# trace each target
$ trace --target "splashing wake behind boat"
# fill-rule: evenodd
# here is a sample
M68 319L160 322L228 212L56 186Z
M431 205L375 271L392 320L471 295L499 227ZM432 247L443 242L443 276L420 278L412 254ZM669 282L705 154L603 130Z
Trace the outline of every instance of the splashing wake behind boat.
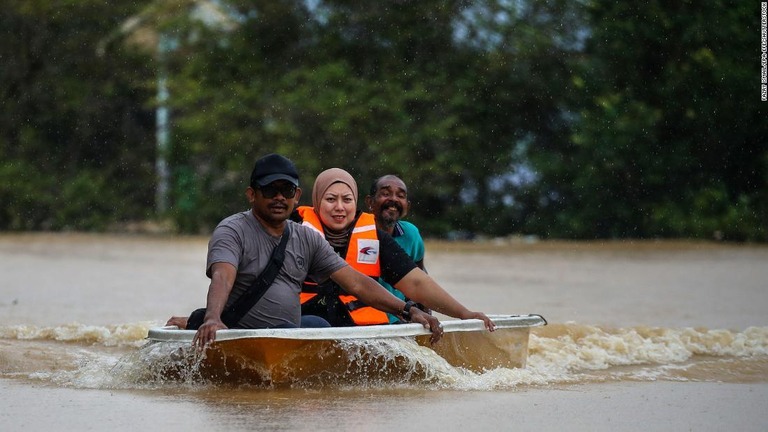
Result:
M711 330L700 328L664 328L642 327L612 329L566 322L533 329L528 346L529 356L526 368L496 368L479 371L453 366L432 350L418 344L410 338L322 341L304 347L297 355L321 364L322 373L292 380L290 365L280 385L305 388L414 386L463 390L487 390L515 388L521 386L545 386L603 381L647 381L658 380L723 382L765 382L768 376L768 327L750 327L743 331ZM151 343L146 340L147 333L155 324L145 322L111 326L94 326L79 324L45 327L17 325L0 327L0 377L30 380L68 387L114 389L131 389L220 385L233 382L224 376L212 379L202 367L202 357L187 343ZM274 387L268 371L254 371L264 374L261 381L239 382L248 385ZM302 368L300 360L295 367Z

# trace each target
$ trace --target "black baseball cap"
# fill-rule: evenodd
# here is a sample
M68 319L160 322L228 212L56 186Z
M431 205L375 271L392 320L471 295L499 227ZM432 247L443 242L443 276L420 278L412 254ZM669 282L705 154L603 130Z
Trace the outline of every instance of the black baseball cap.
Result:
M299 178L297 170L292 161L278 154L269 154L257 160L251 175L250 183L251 187L264 186L277 180L286 180L297 186L299 185Z

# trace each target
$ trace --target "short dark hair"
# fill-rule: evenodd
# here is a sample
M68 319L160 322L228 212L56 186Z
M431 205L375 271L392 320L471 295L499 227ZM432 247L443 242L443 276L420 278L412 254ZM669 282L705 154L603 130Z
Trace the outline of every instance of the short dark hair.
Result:
M384 179L389 177L393 177L398 179L404 183L405 183L398 175L394 174L385 174L375 179L371 185L369 194L370 196L374 196L379 189L379 183Z

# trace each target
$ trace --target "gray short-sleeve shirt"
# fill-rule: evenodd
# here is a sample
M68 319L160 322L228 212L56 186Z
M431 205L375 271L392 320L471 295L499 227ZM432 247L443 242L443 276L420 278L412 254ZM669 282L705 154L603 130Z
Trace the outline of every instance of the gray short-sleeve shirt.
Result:
M284 263L273 284L264 295L239 323L240 328L269 328L284 324L300 325L301 311L299 296L302 284L309 274L316 280L323 281L336 271L348 265L343 259L336 254L324 238L313 230L289 220L290 228L290 237L286 246ZM227 308L248 289L266 266L273 250L279 242L280 238L271 236L258 221L250 210L230 216L223 220L215 229L209 242L206 271L207 277L211 276L211 266L215 263L230 263L238 270L234 285L227 302Z

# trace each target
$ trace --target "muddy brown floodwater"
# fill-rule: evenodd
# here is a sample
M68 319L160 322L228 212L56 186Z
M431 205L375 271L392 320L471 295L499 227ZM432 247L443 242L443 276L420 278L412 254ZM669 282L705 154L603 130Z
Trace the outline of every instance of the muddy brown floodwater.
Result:
M550 324L531 333L527 368L473 372L451 367L412 350L408 344L394 346L413 366L428 371L429 379L405 379L393 370L388 379L370 379L362 366L357 376L283 388L216 385L192 380L178 381L147 378L144 351L147 329L161 324L172 314L185 314L204 303L207 286L204 270L207 238L66 234L5 234L0 236L0 421L0 430L180 430L201 429L237 431L270 430L532 430L717 430L762 431L768 429L768 315L768 247L704 242L543 242L427 243L426 265L431 276L468 307L491 314L542 314Z

